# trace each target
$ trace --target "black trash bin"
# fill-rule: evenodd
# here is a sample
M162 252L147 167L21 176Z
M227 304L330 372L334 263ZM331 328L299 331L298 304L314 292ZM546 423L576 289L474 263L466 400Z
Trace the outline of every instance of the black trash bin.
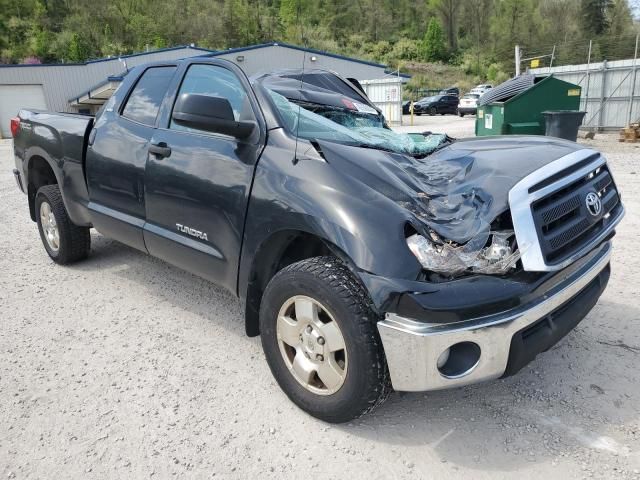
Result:
M578 130L583 121L586 111L546 111L541 113L545 116L545 123L546 127L545 131L545 135L569 140L574 142L577 140Z

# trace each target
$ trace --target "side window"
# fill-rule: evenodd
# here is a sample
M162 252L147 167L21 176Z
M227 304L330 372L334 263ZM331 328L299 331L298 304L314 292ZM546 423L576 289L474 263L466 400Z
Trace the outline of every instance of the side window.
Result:
M256 120L246 91L238 77L228 69L214 65L195 64L189 67L176 98L185 93L204 95L223 98L229 101L236 121L243 121ZM203 131L180 125L171 120L170 127L172 129L202 133Z
M177 67L153 67L148 69L144 72L131 93L123 110L122 115L127 118L148 125L153 126L161 104L170 82Z

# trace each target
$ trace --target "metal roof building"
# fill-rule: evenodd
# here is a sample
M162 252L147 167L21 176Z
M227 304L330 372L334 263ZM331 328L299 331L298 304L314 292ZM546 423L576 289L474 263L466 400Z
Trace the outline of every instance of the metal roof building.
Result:
M365 80L387 77L391 74L385 65L278 42L262 44L220 51L214 51L192 46L183 46L71 64L40 64L0 65L0 137L10 137L9 120L22 108L30 108L69 112L94 113L112 95L128 69L152 61L173 60L196 56L219 57L232 61L242 68L248 76L277 69L290 68L301 68L304 62L305 68L321 68L334 71L344 76ZM409 76L400 75L405 81Z
M104 84L110 76L113 79L118 78L129 68L152 61L177 59L210 53L211 51L194 47L182 46L173 48L90 61L78 64L38 64L0 65L0 135L5 138L10 136L8 124L11 117L15 116L20 108L34 108L55 111L94 113L97 108L89 104L78 104L73 98L82 95L97 85Z

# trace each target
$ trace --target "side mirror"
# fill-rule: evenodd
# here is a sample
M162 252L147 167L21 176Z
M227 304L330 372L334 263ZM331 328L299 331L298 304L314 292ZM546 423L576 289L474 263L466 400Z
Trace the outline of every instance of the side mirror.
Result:
M226 134L241 139L249 137L253 132L256 126L254 122L236 121L230 102L225 98L204 95L184 93L177 100L174 107L172 118L175 123L182 126L205 131Z

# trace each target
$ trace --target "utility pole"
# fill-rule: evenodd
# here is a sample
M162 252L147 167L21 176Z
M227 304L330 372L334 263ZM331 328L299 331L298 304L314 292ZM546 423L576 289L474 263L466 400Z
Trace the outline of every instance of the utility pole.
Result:
M592 44L592 40L590 40L589 43L588 55L587 64L587 70L586 77L587 79L585 93L585 103L584 110L588 112L589 110L589 99L590 77L590 66L591 60Z
M631 86L629 100L628 115L628 119L627 123L631 124L633 120L632 117L634 97L635 95L635 87L637 75L637 69L638 47L640 35L636 35L633 65L632 81Z
M515 75L516 77L520 75L521 54L520 46L519 45L515 45Z

